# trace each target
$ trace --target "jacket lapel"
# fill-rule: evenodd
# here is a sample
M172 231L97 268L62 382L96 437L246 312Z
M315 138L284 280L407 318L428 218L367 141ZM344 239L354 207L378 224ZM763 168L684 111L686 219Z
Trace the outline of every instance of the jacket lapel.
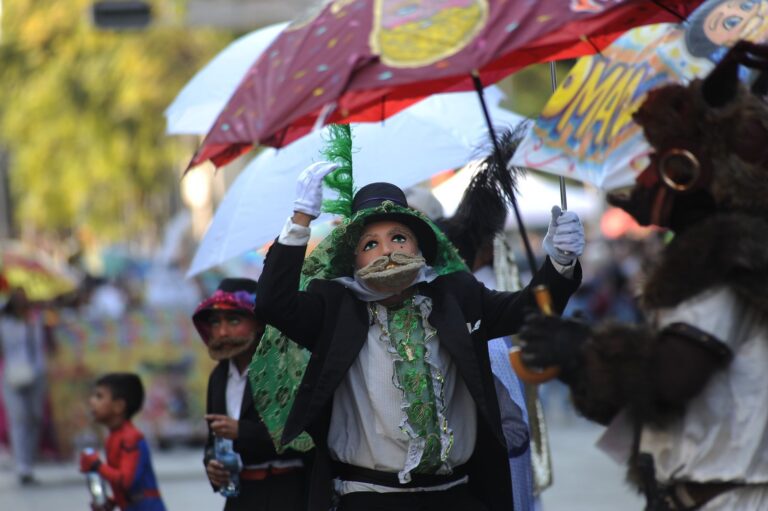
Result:
M252 392L250 382L250 378L247 378L241 404L240 418L246 417L248 410L254 406Z
M479 370L480 366L474 348L473 341L469 334L465 321L465 316L453 294L441 289L435 289L434 285L428 284L420 287L421 292L432 299L433 305L432 311L428 319L429 323L436 329L440 344L447 350L456 366L477 406L483 416L488 420L490 419L482 378Z
M229 364L229 360L223 360L215 367L211 377L212 394L211 413L220 414L226 414L226 387L228 376Z
M308 413L309 417L314 418L330 399L352 365L366 341L368 332L368 315L365 303L354 297L351 292L343 293L338 315L339 320L331 340L328 346L323 367L315 386L311 404Z

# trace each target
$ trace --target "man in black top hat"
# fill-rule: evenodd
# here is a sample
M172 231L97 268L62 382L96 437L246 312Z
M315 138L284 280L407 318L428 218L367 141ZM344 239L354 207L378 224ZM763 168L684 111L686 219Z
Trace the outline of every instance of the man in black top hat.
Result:
M199 305L193 316L193 321L208 350L210 357L219 362L210 375L207 394L206 417L210 429L205 451L204 463L210 483L216 491L228 483L229 476L222 464L213 457L214 436L233 439L234 449L241 457L244 467L240 473L240 491L238 496L226 498L225 510L298 511L306 509L306 477L303 456L289 449L279 456L276 452L273 442L254 405L248 377L248 368L264 330L264 322L255 310L257 282L251 279L223 279L214 294Z
M508 511L512 500L507 453L485 341L515 332L522 321L524 307L536 307L529 287L517 294L490 291L475 280L443 234L424 216L408 207L402 190L388 183L373 183L360 189L352 200L352 214L323 241L303 263L311 220L320 214L323 177L337 167L323 161L304 170L299 178L293 215L268 253L259 286L265 320L313 353L282 435L285 444L306 429L318 446L310 484L309 511L326 511L335 493L340 511L377 510ZM570 260L555 267L548 258L531 283L549 285L555 310L562 310L581 279L577 238L583 243L583 229L555 233L555 248L559 255L571 250Z

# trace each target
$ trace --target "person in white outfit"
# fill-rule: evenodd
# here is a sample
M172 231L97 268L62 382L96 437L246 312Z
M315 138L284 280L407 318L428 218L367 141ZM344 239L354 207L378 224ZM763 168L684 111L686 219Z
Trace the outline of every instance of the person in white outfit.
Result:
M12 453L14 458L15 468L22 485L34 484L33 467L38 448L42 422L46 385L46 355L45 330L42 315L30 307L26 294L23 289L19 288L13 290L7 303L0 314L0 348L4 365L2 388L8 418Z

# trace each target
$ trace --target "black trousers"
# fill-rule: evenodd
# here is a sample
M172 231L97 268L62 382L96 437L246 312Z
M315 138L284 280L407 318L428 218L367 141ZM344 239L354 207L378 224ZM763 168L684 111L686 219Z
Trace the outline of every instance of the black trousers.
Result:
M488 511L484 504L469 492L467 483L442 491L381 493L369 492L354 492L341 497L338 511Z
M226 499L224 511L305 511L307 507L307 488L306 484L307 474L302 469L284 474L270 476L263 480L258 481L242 480L240 487L240 494L236 497Z

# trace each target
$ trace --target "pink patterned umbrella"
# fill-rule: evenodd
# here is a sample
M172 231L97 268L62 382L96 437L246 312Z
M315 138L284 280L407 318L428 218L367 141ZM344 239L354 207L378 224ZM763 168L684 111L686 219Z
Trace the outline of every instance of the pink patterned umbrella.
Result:
M487 85L529 64L591 54L606 46L623 32L635 26L676 20L686 17L702 0L329 0L304 17L293 21L251 67L190 163L190 167L209 160L220 167L258 144L281 147L309 132L315 124L379 121L434 93L471 90L477 85L471 74Z

